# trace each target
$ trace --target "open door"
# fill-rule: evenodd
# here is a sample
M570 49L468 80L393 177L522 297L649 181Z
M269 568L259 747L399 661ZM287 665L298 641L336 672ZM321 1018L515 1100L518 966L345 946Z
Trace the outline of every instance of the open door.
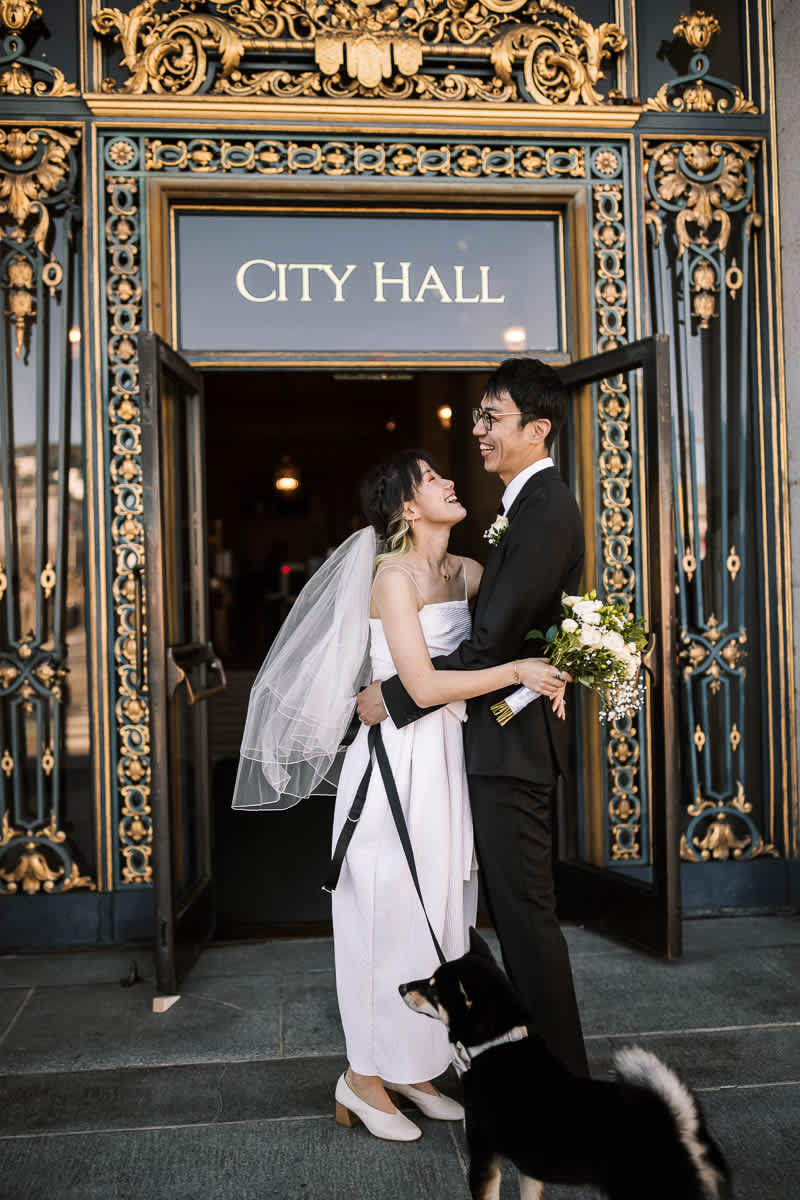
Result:
M576 427L580 431L581 413L590 414L599 393L591 386L610 380L606 395L626 395L644 425L638 444L643 446L644 462L636 470L638 496L631 539L641 548L641 586L637 584L636 613L642 613L655 640L648 655L647 701L638 717L636 735L643 752L638 763L641 783L628 806L641 805L629 823L637 832L638 863L632 863L633 855L609 843L608 829L615 800L608 783L609 735L599 724L595 699L580 688L576 729L580 770L572 792L560 802L555 870L560 916L597 928L672 959L681 953L679 829L680 768L677 729L676 637L669 341L663 334L573 363L559 371L574 394ZM572 456L579 491L587 492L586 479L594 479L598 454L591 437L584 436L584 485L582 490L578 447ZM602 559L587 552L586 586L604 592ZM594 504L582 494L582 506L587 522L587 548L595 535ZM623 445L605 447L606 452L627 451ZM617 486L611 477L603 486Z
M207 721L204 700L225 686L224 672L210 642L208 632L202 378L156 335L147 331L140 336L142 428L143 504L146 544L146 567L136 578L145 598L146 628L139 631L139 662L150 692L151 792L153 813L157 991L174 997L198 947L213 931ZM161 1012L167 1003L157 997L153 1007Z

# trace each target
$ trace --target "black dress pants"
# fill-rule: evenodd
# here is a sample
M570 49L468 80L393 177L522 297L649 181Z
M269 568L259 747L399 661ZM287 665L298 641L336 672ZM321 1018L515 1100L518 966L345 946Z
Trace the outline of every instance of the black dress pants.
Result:
M558 1059L573 1073L588 1077L588 1069L567 947L556 916L552 862L552 814L553 788L514 778L469 775L469 785L477 854L485 897L501 947L506 972L532 1014L535 1029Z

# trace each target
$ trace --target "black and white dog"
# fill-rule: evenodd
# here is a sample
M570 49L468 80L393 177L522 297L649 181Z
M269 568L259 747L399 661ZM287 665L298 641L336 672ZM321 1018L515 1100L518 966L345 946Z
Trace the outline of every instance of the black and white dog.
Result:
M473 1200L497 1200L500 1193L500 1158L507 1158L519 1169L522 1200L539 1200L545 1182L593 1186L604 1190L611 1200L725 1200L730 1197L730 1174L722 1154L710 1136L694 1095L656 1055L634 1046L615 1055L616 1080L605 1082L577 1078L561 1066L527 1023L527 1012L481 937L471 929L469 953L438 968L432 978L401 984L399 991L411 1009L441 1020L448 1029L455 1065L462 1076L470 1163L469 1182Z

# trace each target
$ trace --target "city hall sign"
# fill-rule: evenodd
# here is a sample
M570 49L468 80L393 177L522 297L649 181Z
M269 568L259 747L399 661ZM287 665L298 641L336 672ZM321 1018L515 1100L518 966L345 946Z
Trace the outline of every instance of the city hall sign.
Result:
M289 212L252 206L218 209L186 205L174 209L172 224L174 267L174 334L178 348L196 362L225 361L231 354L256 361L284 355L394 358L421 355L500 357L512 351L540 352L554 357L564 353L565 319L563 223L559 212L470 211L466 214L430 211L414 215L376 210Z

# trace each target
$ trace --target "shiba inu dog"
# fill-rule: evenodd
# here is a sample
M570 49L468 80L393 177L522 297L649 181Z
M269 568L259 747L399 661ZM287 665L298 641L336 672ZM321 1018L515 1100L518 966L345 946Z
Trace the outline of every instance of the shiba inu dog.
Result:
M529 1025L526 1010L481 937L471 929L469 951L460 959L441 965L432 977L400 985L400 994L411 1009L442 1021L447 1027L456 1067L462 1076L467 1140L470 1156L469 1183L473 1200L497 1200L500 1193L500 1159L507 1158L519 1169L522 1200L540 1200L545 1182L595 1186L614 1200L729 1200L731 1172L708 1131L695 1097L669 1068L651 1052L634 1046L615 1054L616 1080L606 1082L577 1078L561 1066Z

